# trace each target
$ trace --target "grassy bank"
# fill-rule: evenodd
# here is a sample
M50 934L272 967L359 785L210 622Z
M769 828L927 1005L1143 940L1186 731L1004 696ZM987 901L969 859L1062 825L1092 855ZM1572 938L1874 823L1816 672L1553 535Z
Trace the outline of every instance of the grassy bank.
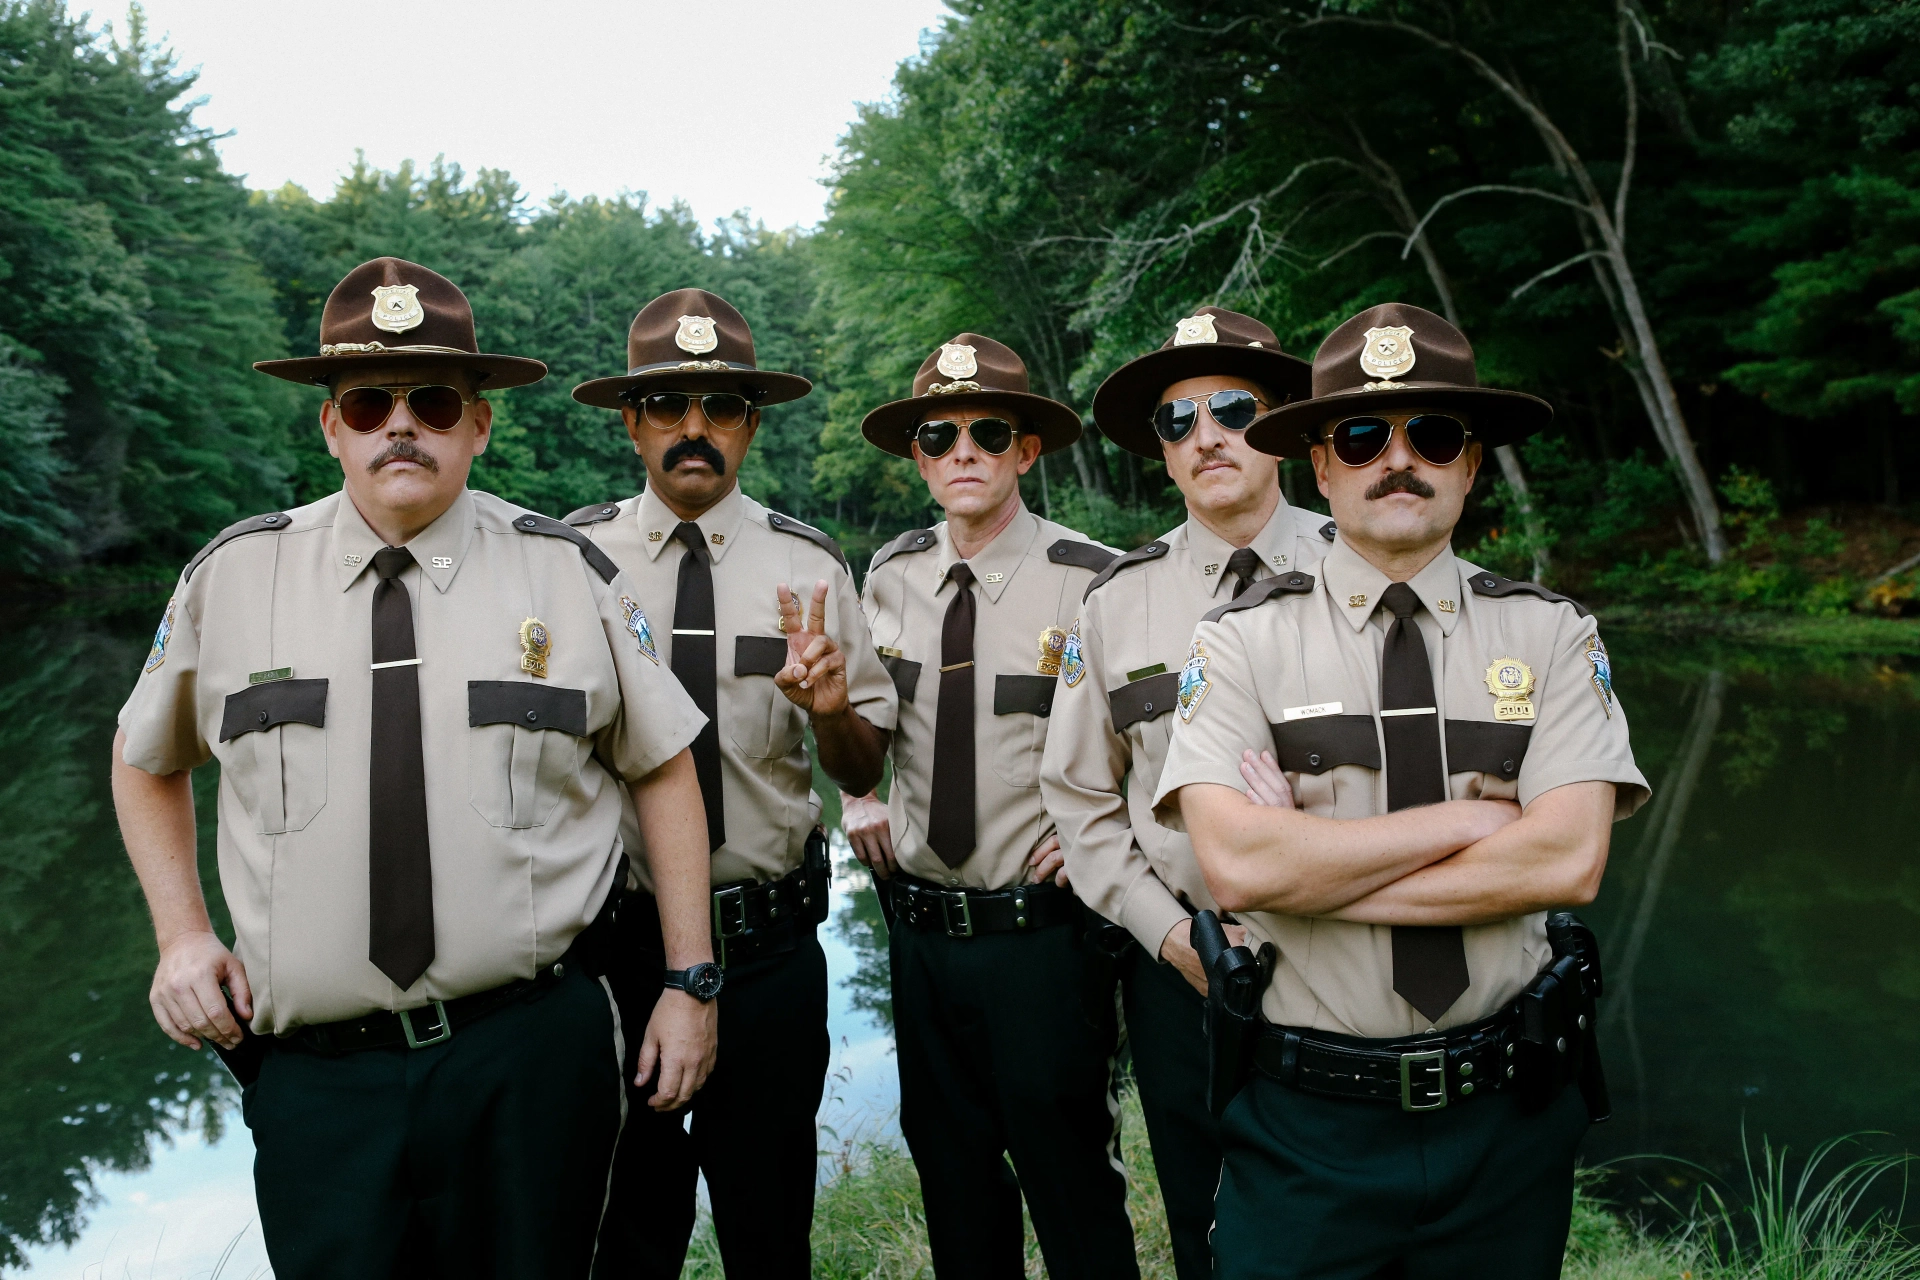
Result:
M1907 1158L1876 1158L1844 1162L1842 1145L1834 1142L1801 1162L1764 1148L1752 1154L1748 1185L1735 1197L1706 1192L1697 1204L1677 1215L1680 1226L1659 1232L1632 1221L1595 1191L1597 1179L1583 1176L1563 1275L1570 1280L1920 1280L1920 1250L1861 1207L1870 1194L1906 1177ZM850 1142L837 1154L838 1170L816 1198L813 1274L818 1280L932 1280L917 1174L903 1149L885 1142ZM1128 1202L1143 1280L1175 1280L1159 1190L1137 1098L1129 1094L1123 1106L1123 1147L1129 1182ZM714 1280L724 1276L709 1220L703 1214L683 1277ZM1027 1275L1037 1278L1046 1275L1030 1229L1027 1238Z

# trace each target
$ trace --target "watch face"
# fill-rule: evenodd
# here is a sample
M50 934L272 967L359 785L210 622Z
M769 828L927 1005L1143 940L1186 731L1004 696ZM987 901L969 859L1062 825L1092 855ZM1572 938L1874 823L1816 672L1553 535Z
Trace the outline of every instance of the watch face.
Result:
M687 984L691 994L704 1002L713 1000L719 995L723 984L723 972L717 964L705 963L694 967L689 971Z

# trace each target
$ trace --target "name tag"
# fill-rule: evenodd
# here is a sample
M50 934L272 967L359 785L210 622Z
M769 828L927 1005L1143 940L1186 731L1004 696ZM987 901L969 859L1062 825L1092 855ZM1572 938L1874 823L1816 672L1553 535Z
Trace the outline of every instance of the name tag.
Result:
M1335 702L1308 705L1283 709L1283 723L1298 720L1317 717L1339 715L1343 713L1343 703Z

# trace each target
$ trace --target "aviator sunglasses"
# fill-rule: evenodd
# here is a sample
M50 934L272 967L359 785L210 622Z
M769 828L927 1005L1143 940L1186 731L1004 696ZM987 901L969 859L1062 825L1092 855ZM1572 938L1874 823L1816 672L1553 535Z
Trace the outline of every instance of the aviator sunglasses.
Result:
M1421 459L1434 466L1447 466L1459 458L1471 433L1459 419L1443 414L1417 414L1406 418L1403 425L1408 445ZM1389 446L1396 425L1386 417L1364 416L1346 419L1335 426L1329 437L1333 453L1343 464L1353 467L1365 466L1379 458Z
M967 433L976 447L987 454L1002 455L1008 450L1018 431L1009 421L996 417L977 418L965 424ZM910 440L918 443L922 454L928 458L939 458L952 449L958 440L962 424L949 420L931 420L920 424L910 434Z
M684 421L692 404L698 402L706 422L717 429L731 431L740 428L746 421L751 407L746 397L734 392L717 392L701 394L674 392L656 392L645 396L638 405L642 418L651 426L660 430L671 430Z
M1226 430L1245 431L1265 404L1246 389L1229 389L1217 392L1201 401L1190 398L1178 398L1159 405L1152 416L1155 433L1166 443L1177 443L1190 434L1197 420L1199 403L1204 403L1216 423Z
M460 422L470 398L454 387L443 385L425 385L409 387L369 386L352 387L334 398L344 425L358 433L370 433L382 427L390 416L402 391L412 417L425 426L439 432L451 431Z

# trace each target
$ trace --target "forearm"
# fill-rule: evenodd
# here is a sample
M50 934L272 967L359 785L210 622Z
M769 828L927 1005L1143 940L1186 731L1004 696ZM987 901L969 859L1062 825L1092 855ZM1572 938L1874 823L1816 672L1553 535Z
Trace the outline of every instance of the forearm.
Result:
M844 791L857 795L869 792L877 785L882 775L884 760L891 736L890 731L877 728L849 706L836 713L813 716L812 726L821 769Z
M712 960L710 909L710 854L700 787L690 752L684 749L664 765L631 785L632 793L659 913L668 966L683 968Z
M1043 774L1042 789L1049 814L1055 819L1072 885L1083 902L1102 917L1128 928L1154 956L1169 929L1188 916L1184 907L1160 878L1136 841L1124 797L1118 792L1095 792Z
M112 749L112 791L123 840L149 907L159 947L163 952L174 939L185 933L213 931L198 876L196 831L190 770L157 777L124 762L125 732L117 732Z

